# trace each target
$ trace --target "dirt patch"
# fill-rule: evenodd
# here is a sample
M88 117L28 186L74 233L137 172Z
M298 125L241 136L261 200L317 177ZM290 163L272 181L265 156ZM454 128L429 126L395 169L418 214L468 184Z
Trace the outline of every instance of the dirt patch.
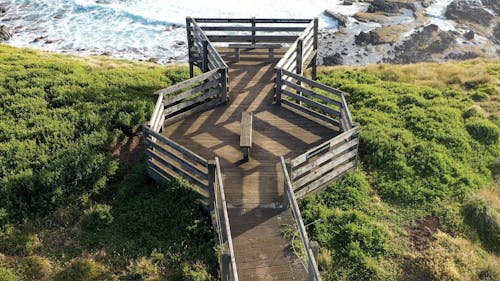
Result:
M112 155L119 159L122 164L129 167L136 163L141 159L144 154L145 145L144 144L144 140L142 132L130 137L126 137L118 142L118 143L113 149Z
M414 225L408 228L407 230L410 236L412 243L414 249L418 251L424 250L428 244L432 241L432 237L434 233L436 233L439 228L440 224L439 218L432 216L428 216L421 220L417 220Z

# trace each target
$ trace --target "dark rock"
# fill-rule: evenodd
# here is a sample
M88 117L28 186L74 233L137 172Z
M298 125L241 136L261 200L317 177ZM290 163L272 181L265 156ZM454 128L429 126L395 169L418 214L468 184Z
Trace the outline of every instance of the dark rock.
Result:
M33 40L32 43L37 43L41 41L46 39L48 37L46 36L40 36L42 37L38 37Z
M464 60L471 59L479 57L480 56L476 53L472 52L451 52L444 57L446 61L447 60Z
M435 3L435 0L423 0L421 3L424 8L427 8L434 3Z
M8 9L8 8L4 6L0 6L0 16L2 16L6 14Z
M475 35L474 31L471 30L469 31L464 34L464 38L468 39L466 40L470 40L474 39Z
M353 1L351 0L344 0L343 3L343 5L353 5Z
M413 63L425 61L433 61L432 54L440 54L455 44L455 36L451 33L440 30L438 26L432 24L427 26L426 26L421 30L415 32L405 41L401 44L395 47L394 54L394 58L384 60L393 63Z
M0 27L0 43L3 42L10 40L13 36L13 35L11 31L8 26L2 25Z
M460 21L467 21L477 23L484 26L488 26L494 17L491 13L487 11L480 0L455 0L446 8L445 16L449 19Z
M373 0L367 10L370 13L380 12L389 13L397 13L400 9L405 8L409 9L413 11L416 11L416 7L413 3L397 2L391 2L383 0Z
M344 64L343 63L343 59L341 54L337 53L336 53L333 55L325 56L323 59L323 64L327 66L331 66Z
M495 27L493 31L492 36L493 38L492 39L494 43L499 44L500 44L500 23L498 23Z
M355 35L355 44L359 46L364 46L370 44L375 45L384 43L378 33L374 31L369 31L371 32L366 33L362 31L357 35Z
M482 0L483 5L487 8L492 10L498 15L500 15L500 1L496 0Z
M346 27L348 22L348 17L344 15L337 13L334 12L329 10L325 10L324 13L325 15L330 17L338 21L339 28L340 27Z
M154 63L158 63L159 59L160 58L150 58L149 57L148 62Z

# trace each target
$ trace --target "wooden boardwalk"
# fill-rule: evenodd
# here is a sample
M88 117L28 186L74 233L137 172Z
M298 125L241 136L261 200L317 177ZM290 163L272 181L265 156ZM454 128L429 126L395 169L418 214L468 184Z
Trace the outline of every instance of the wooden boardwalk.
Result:
M230 103L190 117L164 127L163 134L207 159L220 158L226 197L229 209L229 219L232 233L239 279L244 280L306 280L306 271L292 251L290 241L283 237L283 232L293 221L290 210L283 210L281 206L283 199L283 181L279 164L279 156L291 158L332 137L332 130L315 122L273 104L274 67L284 50L277 51L276 59L270 59L266 50L258 50L242 52L240 61L235 63L233 51L220 49L220 54L229 65L230 89ZM244 162L239 145L241 115L242 111L253 111L253 145L250 152L250 162Z

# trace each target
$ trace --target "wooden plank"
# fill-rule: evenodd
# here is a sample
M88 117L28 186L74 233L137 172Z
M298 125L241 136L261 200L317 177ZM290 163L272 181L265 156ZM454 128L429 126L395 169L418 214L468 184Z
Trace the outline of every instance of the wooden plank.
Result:
M284 158L281 155L281 165L285 181L285 186L284 188L290 203L289 205L295 220L303 244L306 250L307 256L309 261L309 265L310 275L314 278L312 279L320 281L321 279L314 256L312 253L310 244L306 229L304 225L299 207L294 193L292 189L292 185L288 174Z
M233 48L240 48L253 49L257 49L261 48L266 49L266 48L273 49L281 48L284 46L281 44L265 43L247 44L249 43L243 44L244 43L238 44L233 44L235 43L231 44L228 44L228 47Z
M251 112L242 112L241 124L240 131L240 147L245 147L249 148L252 147L252 125L253 113Z
M284 81L283 84L303 93L303 94L319 99L324 102L330 103L336 106L340 107L341 103L340 102L328 97L321 94L315 92L310 89L304 87L295 83L290 82L288 81Z
M167 95L182 89L193 85L209 78L218 72L214 70L202 74L193 78L180 82L172 86L155 92L155 94L160 95Z
M292 180L294 180L311 170L312 170L333 158L358 145L358 137L337 147L329 151L303 166L299 168L292 170L291 176Z
M359 133L359 127L355 127L343 133L327 141L326 141L311 149L291 160L291 164L292 168L294 168L308 160L308 159L307 155L321 147L328 145L331 147L335 146L343 142L347 142L351 139L353 135Z
M252 19L250 18L194 18L194 20L198 23L251 23ZM309 19L279 19L271 18L273 19L261 18L256 18L254 22L258 23L309 23L313 20Z
M294 99L305 103L315 108L324 112L335 116L336 117L340 116L340 112L337 110L331 108L322 104L312 100L306 97L298 95L288 91L289 90L283 90L282 93L283 94L289 97ZM286 80L285 83L289 83ZM323 114L325 113L320 113Z
M314 169L309 171L310 173L297 180L293 182L294 189L299 189L311 182L324 176L324 175L335 171L335 169L343 163L356 157L356 151L351 151L347 153L337 157L333 158L331 162L329 162L322 166L318 167L314 167Z
M353 122L351 114L349 110L347 102L344 95L341 95L342 108L344 109L347 121L350 128L353 127Z
M150 157L164 166L168 168L179 175L180 176L186 179L186 180L199 187L203 190L207 192L208 192L208 189L206 185L200 180L195 177L188 172L181 169L177 167L170 163L160 155L148 148L147 150L146 148L146 155Z
M206 82L194 88L185 91L176 95L171 98L164 100L164 106L167 107L172 104L174 104L195 94L206 90L210 90L212 88L220 86L220 81L219 83L218 76L220 75L216 75L217 78L213 77L212 77Z
M173 106L165 108L164 113L165 116L170 116L175 113L193 105L204 101L208 99L216 96L220 94L220 89L216 88L214 89L210 89L209 92L204 93L192 99L176 104Z
M261 27L241 26L201 26L202 31L224 31L229 32L227 31L236 32L234 31L241 32L249 31L270 32L302 32L304 29L304 27L288 27L284 26L282 27L279 26L275 27Z
M339 176L346 172L350 169L354 168L356 164L356 161L353 161L349 162L332 172L327 174L323 177L319 179L305 187L300 190L296 191L296 194L298 198L300 198L314 191L314 190L330 183L334 180Z
M307 57L306 58L304 64L304 66L308 66L312 64L310 63L313 63L316 56L317 52L316 50L312 50L312 53ZM313 65L313 71L314 69L314 63Z
M156 102L154 110L150 120L149 125L153 130L158 131L157 129L158 119L160 119L160 114L162 114L163 104L162 105L163 99L163 95L159 94L157 99Z
M145 143L148 148L153 148L170 158L181 165L182 167L198 176L203 180L208 180L207 172L202 170L186 160L181 158L173 153L173 152L162 146L157 143L150 141L152 140L145 139Z
M165 121L166 123L171 124L186 117L194 114L200 112L205 111L219 105L223 103L220 99L214 99L214 100L204 103L189 110L173 116L172 117L168 117Z
M300 81L308 84L313 87L318 88L325 91L338 95L339 97L343 94L347 94L346 93L337 89L324 85L313 80L308 79L300 75L284 70L284 75L290 76Z
M287 51L283 56L278 63L277 62L276 68L283 68L284 63L285 63L292 54L295 53L295 50L297 46L297 42L296 41L290 46L289 47Z
M258 35L254 37L250 35L210 35L206 37L208 37L209 41L214 42L251 42L255 39L256 42L291 42L295 41L298 36L288 35Z
M338 121L335 120L330 117L324 115L292 102L282 99L282 104L283 104L292 108L299 111L312 116L313 117L331 124L335 126L339 125Z
M167 145L180 152L186 156L190 159L204 166L208 166L208 161L188 149L177 143L160 134L153 131L149 128L146 127L148 126L144 126L144 127L148 134L162 142L162 143Z

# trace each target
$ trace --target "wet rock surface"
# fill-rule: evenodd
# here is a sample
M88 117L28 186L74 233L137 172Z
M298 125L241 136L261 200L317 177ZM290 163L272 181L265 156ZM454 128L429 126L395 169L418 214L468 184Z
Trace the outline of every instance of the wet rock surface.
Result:
M376 45L384 43L381 38L379 34L375 31L365 32L361 31L358 35L355 36L355 41L356 45L360 46L364 46L369 44Z
M412 10L414 10L415 6L411 3L400 2L381 0L374 0L369 6L367 11L370 13L380 12L389 13L398 13L400 9L405 8Z
M7 41L11 39L13 35L12 32L9 27L5 26L6 25L1 25L0 28L0 43Z
M447 18L461 22L466 21L477 23L484 26L488 26L495 17L490 12L486 10L481 0L454 0L447 8L445 14ZM492 0L497 1L499 0Z

